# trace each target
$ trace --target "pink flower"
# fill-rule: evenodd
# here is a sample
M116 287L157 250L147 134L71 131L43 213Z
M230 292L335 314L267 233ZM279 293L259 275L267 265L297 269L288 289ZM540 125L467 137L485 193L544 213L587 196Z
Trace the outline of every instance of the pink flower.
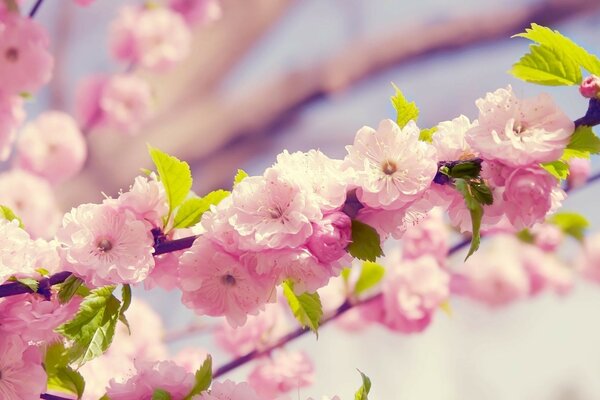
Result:
M164 7L143 7L123 6L118 17L113 23L110 30L110 49L113 56L120 61L139 64L139 66L152 72L164 72L188 56L191 44L191 34L182 17L174 11Z
M149 179L145 177L141 176L136 177L134 182L129 191L121 194L116 200L110 199L105 200L106 203L115 205L121 210L127 210L133 213L137 219L147 221L154 227L162 227L162 218L167 215L169 208L165 190L163 184L157 180L156 176L152 175Z
M579 90L582 96L586 98L598 98L600 94L600 78L594 75L590 75L590 76L586 78L582 81L580 85Z
M433 204L424 198L402 209L394 210L385 210L367 207L361 209L358 213L356 219L376 229L381 239L384 239L391 235L395 239L401 239L408 228L416 225L425 218L427 214L431 209Z
M370 207L388 209L399 209L418 199L430 185L437 171L436 154L435 148L429 144L418 140L420 131L412 120L401 130L393 120L385 120L380 123L377 131L369 127L363 127L358 131L353 146L347 146L348 155L345 161L345 167L351 169L358 189L357 194L359 200Z
M33 93L50 80L53 64L53 58L48 51L49 39L44 29L32 19L23 17L16 13L0 14L0 56L0 75L2 79L2 90L8 95L18 95L25 92Z
M248 382L254 389L258 395L264 398L272 399L300 388L309 386L314 382L315 376L313 364L306 353L298 351L281 351L269 358L264 359L255 366L248 378Z
M9 157L12 149L12 145L15 139L17 127L22 123L25 118L25 113L23 109L23 102L20 96L7 96L0 92L0 161L6 161Z
M557 250L563 240L565 236L563 232L560 228L553 224L549 223L542 223L536 225L532 227L531 232L534 237L534 242L537 247L546 252L551 253Z
M591 174L591 160L587 159L578 158L574 158L568 161L569 167L569 174L567 180L568 184L570 188L578 188L584 185Z
M0 194L1 204L9 207L22 219L26 229L33 237L38 237L47 238L53 236L60 223L60 219L62 214L58 207L56 199L49 184L44 180L27 172L18 169L14 169L0 174Z
M346 248L351 241L351 220L347 215L341 212L334 212L334 213L324 216L322 220L317 223L313 224L313 235L308 239L307 246L309 250L321 263L326 264L336 261L343 257L347 254Z
M194 384L194 375L188 372L183 368L170 361L163 361L154 363L135 361L136 374L124 382L118 382L114 379L110 381L108 388L106 393L111 400L149 400L156 389L161 389L170 394L173 399L181 399L187 395L191 390Z
M265 305L265 310L254 316L249 316L245 324L238 327L233 327L227 323L223 322L216 327L214 333L214 338L216 342L221 348L234 356L241 356L246 354L253 350L265 348L287 333L286 315L283 311L281 304L277 303Z
M402 245L403 257L406 259L415 259L427 254L431 255L437 260L440 265L444 265L446 263L449 247L450 232L443 218L443 212L439 209L434 209L426 218L417 225L409 228L403 236Z
M277 162L272 168L278 172L280 177L297 185L313 199L309 200L318 204L319 208L323 211L327 211L336 210L342 207L345 202L349 176L341 171L341 167L342 161L331 159L321 152L317 150L312 150L306 153L298 152L290 154L285 150L277 156Z
M105 87L109 77L102 75L91 75L81 80L78 85L75 92L75 115L77 120L83 131L87 131L103 121L102 111L100 108L100 101Z
M426 255L417 259L404 261L400 265L387 269L382 288L383 323L390 329L407 333L419 332L425 329L431 321L433 313L438 309L440 304L448 298L449 292L449 275L441 269L438 263L432 256Z
M20 228L17 219L10 222L0 217L0 237L3 238L0 248L0 284L12 276L18 273L34 273L33 269L27 267L30 267L28 262L30 249L33 244L27 232Z
M440 122L432 138L432 145L436 148L437 154L438 161L453 161L470 159L476 157L476 154L466 140L466 132L477 124L470 122L466 116L462 115L450 121Z
M188 25L193 25L207 23L215 21L221 18L222 14L221 4L219 0L169 0L169 7L180 14L185 20Z
M40 399L40 395L46 391L46 385L47 377L42 364L42 358L39 349L34 346L30 346L16 335L8 335L4 334L0 336L0 367L0 398L3 400L36 400Z
M240 244L240 249L251 250L276 249L289 247L294 248L303 244L313 232L312 222L321 219L321 213L316 203L311 201L311 199L300 186L284 179L276 169L268 169L263 177L249 177L236 185L231 195L231 207L228 219L229 223L241 237Z
M172 252L160 255L154 257L155 265L150 274L144 281L144 286L146 290L150 290L154 288L159 287L167 291L171 291L177 287L179 282L178 271L179 258L183 252L179 251L180 252Z
M560 188L556 179L543 169L538 167L526 167L514 170L507 180L503 196L505 213L512 224L518 230L529 227L543 220L553 207L553 191L558 196L564 197L564 193Z
M203 392L198 398L194 398L194 400L261 400L261 398L256 394L251 386L247 382L237 383L237 384L229 380L222 382L213 382L211 388L208 392Z
M80 303L80 298L75 297L72 301L62 306L54 295L51 301L46 300L41 296L32 294L28 294L23 296L14 296L0 300L0 333L5 334L17 334L24 340L28 342L50 342L59 339L60 335L54 332L55 328L72 318L77 311Z
M99 105L104 117L106 123L110 127L124 132L130 134L138 133L142 124L147 121L151 114L152 98L152 93L149 85L147 81L135 75L126 75L116 75L109 78L102 90L102 94Z
M17 154L16 165L21 168L46 179L52 183L58 183L66 180L77 174L83 166L87 155L87 149L85 141L74 120L67 114L55 111L41 114L33 122L26 124L17 142Z
M582 275L583 276L588 279L595 282L600 283L600 233L596 233L589 235L587 235L585 239L581 256L578 262L578 268Z
M182 367L188 372L195 373L203 364L208 355L207 351L203 349L194 347L185 347L178 352L173 358L173 362Z
M66 268L84 279L93 286L99 286L123 283L138 283L146 278L154 266L153 251L153 238L148 224L137 219L134 214L126 210L120 211L109 205L85 204L73 209L64 217L62 226L57 233L57 238L61 245L64 259L67 264Z
M523 166L535 163L555 161L560 157L574 130L574 124L567 115L558 108L549 95L544 94L532 99L517 99L510 86L506 89L499 89L492 93L488 93L484 99L479 99L476 103L479 109L479 124L467 132L467 142L486 159L499 160L511 166Z
M498 235L491 239L490 244L474 254L458 269L457 280L457 286L453 287L453 291L464 295L493 307L503 306L528 296L530 288L530 283L528 275L524 268L520 253L522 244L512 235Z
M555 254L548 253L543 251L538 247L524 244L520 253L523 260L524 269L528 272L530 280L530 295L535 295L547 288L554 291L560 295L565 295L572 289L574 276L572 270L558 260Z
M253 267L244 256L239 257L225 252L204 235L195 240L193 246L180 257L179 265L180 287L183 292L182 301L185 305L201 315L224 316L233 327L240 326L245 323L248 314L256 314L273 296L275 292L275 283L272 277L258 275Z

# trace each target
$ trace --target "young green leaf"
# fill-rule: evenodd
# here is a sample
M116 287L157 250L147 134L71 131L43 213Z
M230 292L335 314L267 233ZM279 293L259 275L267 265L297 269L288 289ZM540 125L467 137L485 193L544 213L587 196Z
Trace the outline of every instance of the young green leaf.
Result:
M355 258L365 261L375 261L376 258L383 255L383 251L381 247L380 239L379 235L375 229L368 225L356 220L352 220L351 231L352 229L352 241L347 248L348 252Z
M437 127L431 127L433 128L429 128L421 129L419 137L419 140L422 141L430 143L432 142L433 136L437 130Z
M58 293L59 304L64 304L68 303L77 292L80 287L84 281L74 275L70 275L60 286Z
M9 279L11 281L18 282L27 287L33 292L36 293L39 287L39 282L36 280L32 278L23 278L11 277L13 278Z
M512 68L509 72L515 77L525 81L542 85L556 86L571 85L578 85L582 79L581 71L579 65L566 56L563 52L551 47L535 45L530 45L530 52L524 55Z
M559 160L557 161L549 162L540 164L540 166L556 178L560 180L566 179L569 173L569 167L567 163L563 161Z
M359 370L357 371L361 374L362 384L355 394L355 400L368 400L368 395L370 391L371 386L371 382L369 378L362 372Z
M22 220L8 207L3 205L0 205L0 217L9 221L17 220L21 228L25 228L24 227Z
M81 399L83 395L85 387L85 380L80 374L69 366L69 358L62 342L55 342L47 348L44 365L48 379L48 389L55 391L77 394L77 399Z
M393 106L397 113L396 122L401 128L405 126L408 122L412 120L416 122L418 118L419 114L419 110L415 103L416 102L409 102L405 97L400 89L396 85L391 83L395 90L395 94L391 97L391 101Z
M561 158L561 161L568 161L572 158L584 158L589 159L591 154L600 154L600 139L596 136L591 127L587 126L578 126L572 135L568 144Z
M201 198L192 198L185 201L178 210L174 220L173 228L185 228L190 227L198 223L201 219L203 213L209 210L211 205L216 205L225 198L229 196L230 192L223 190L216 190Z
M70 350L71 359L77 362L79 366L105 352L111 344L115 331L116 324L120 314L121 303L113 294L115 286L108 286L92 290L88 296L84 299L73 319L56 328L56 332L73 341L73 345Z
M151 400L172 400L172 396L168 392L164 390L159 388L160 389L155 389L152 395L152 396Z
M234 182L234 186L239 183L243 180L249 176L244 170L240 169L238 169L236 176L235 174Z
M302 327L311 329L318 336L318 327L323 314L322 306L319 295L318 293L305 293L298 295L293 291L293 282L285 281L282 285L285 298L286 298L292 312Z
M200 368L196 371L195 376L195 382L194 386L190 392L183 400L188 400L192 399L195 395L199 395L210 387L212 380L212 358L209 354Z
M472 233L471 244L465 260L469 258L479 247L480 243L480 234L481 222L483 215L483 208L481 204L473 194L473 189L465 179L455 179L454 183L457 190L463 197L468 210L469 210L472 223Z
M193 183L190 168L188 164L155 148L148 146L150 155L156 167L160 179L165 189L169 205L169 216L176 207L180 205L184 201L191 189Z
M360 274L354 288L355 295L359 295L378 284L384 276L385 272L385 268L379 264L372 262L367 261L362 263L362 266Z
M548 222L552 223L558 227L567 235L571 236L581 242L584 238L585 231L590 225L587 219L582 215L578 213L570 212L561 212L556 214L549 218Z

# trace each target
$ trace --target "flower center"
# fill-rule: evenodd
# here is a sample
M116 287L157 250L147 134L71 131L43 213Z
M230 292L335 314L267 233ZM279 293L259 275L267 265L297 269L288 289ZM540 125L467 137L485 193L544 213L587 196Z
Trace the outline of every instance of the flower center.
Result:
M269 214L272 219L280 219L283 215L283 209L278 205L268 210Z
M223 285L228 286L235 286L236 282L236 281L235 277L230 274L226 274L221 277L221 281Z
M109 251L113 248L113 244L107 239L101 239L97 244L97 248L101 253L105 253Z
M13 47L9 47L5 52L5 59L9 62L16 62L19 58L19 51L17 48Z
M513 131L516 135L520 135L524 133L525 132L527 128L525 124L521 123L517 123L517 124L513 126Z
M389 176L393 175L397 170L397 166L395 162L387 160L381 165L381 168L383 172L383 173Z

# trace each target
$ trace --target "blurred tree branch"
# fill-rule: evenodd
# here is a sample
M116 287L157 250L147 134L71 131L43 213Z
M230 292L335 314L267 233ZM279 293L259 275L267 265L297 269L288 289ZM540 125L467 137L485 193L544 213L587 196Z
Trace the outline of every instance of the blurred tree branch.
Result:
M296 70L275 78L245 92L226 97L214 90L226 75L227 66L240 58L227 59L231 51L222 42L226 32L203 32L204 40L198 40L197 50L201 55L182 68L194 70L196 74L177 73L160 79L159 99L163 102L159 116L149 124L145 133L135 139L95 136L92 145L93 156L87 169L66 193L71 196L81 193L82 180L92 183L94 193L104 190L115 191L119 187L127 186L140 167L150 164L145 151L145 142L186 160L201 172L201 185L196 185L195 190L203 191L228 183L242 161L258 151L269 130L314 100L346 88L385 69L441 52L503 39L521 31L532 22L551 25L582 13L600 9L600 0L542 0L537 3L505 11L494 11L487 14L466 16L430 24L416 25L395 30L371 40L359 40L319 64ZM283 8L276 10L263 10L264 14L246 16L249 20L272 21ZM220 31L233 30L235 39L244 40L236 22L226 20ZM259 4L268 9L264 1L252 1L254 10ZM69 203L85 200L80 197L68 199ZM235 46L237 42L230 37L227 46ZM225 59L213 57L221 52ZM234 6L229 12L236 13ZM205 45L214 41L214 46Z

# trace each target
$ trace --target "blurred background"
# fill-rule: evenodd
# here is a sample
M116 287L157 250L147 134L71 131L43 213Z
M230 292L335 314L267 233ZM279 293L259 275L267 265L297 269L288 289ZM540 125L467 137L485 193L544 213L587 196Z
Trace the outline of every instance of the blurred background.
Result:
M319 148L331 157L343 157L356 132L363 125L376 126L381 119L395 116L389 101L394 81L421 109L420 126L428 127L461 114L475 119L477 111L473 101L487 92L511 84L519 96L531 96L548 90L573 120L584 114L587 102L573 88L547 89L518 82L505 72L526 51L527 40L509 38L533 22L551 26L597 54L600 50L600 0L418 0L222 0L223 15L220 20L195 30L192 55L170 73L145 76L151 83L155 97L154 117L133 137L102 129L89 133L90 157L82 174L56 188L63 210L84 202L100 202L102 192L112 195L128 187L141 168L150 166L146 142L191 163L197 194L218 188L229 188L238 167L257 175L273 163L278 152ZM493 312L468 300L454 299L452 318L440 313L425 334L404 337L375 326L357 336L329 326L322 330L317 342L312 334L294 342L290 347L306 349L315 361L317 376L316 385L290 395L293 400L337 394L349 400L359 384L358 367L373 380L373 398L383 400L520 400L600 400L600 288L581 281L570 296L558 299L549 294ZM28 119L49 108L73 112L77 82L91 74L124 71L108 56L106 31L121 5L134 1L99 0L87 8L78 8L69 1L46 1L36 17L50 32L57 64L53 81L27 105ZM139 292L162 315L167 330L179 330L196 318L179 304L179 294L159 291ZM600 226L598 207L599 184L573 194L563 208L580 212L588 217L594 230ZM192 343L214 352L217 366L230 358L215 347L207 334L171 342L173 352ZM227 377L244 381L248 369L241 368ZM598 157L593 166L600 168Z

